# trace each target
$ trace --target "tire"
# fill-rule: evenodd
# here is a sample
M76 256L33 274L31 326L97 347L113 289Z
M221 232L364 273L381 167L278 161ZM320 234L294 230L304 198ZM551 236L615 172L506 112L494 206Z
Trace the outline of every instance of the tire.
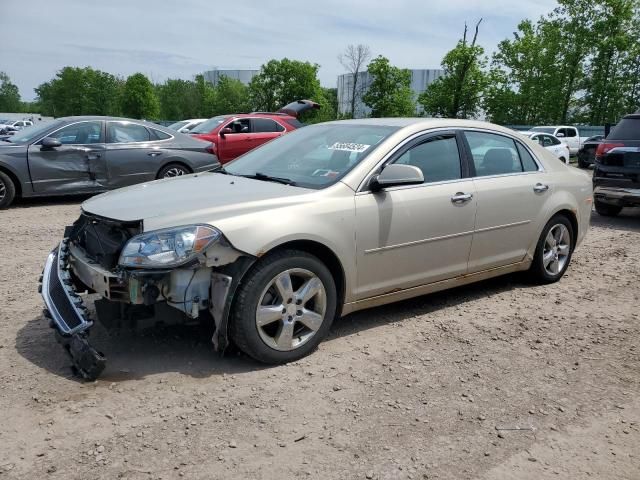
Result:
M578 167L582 169L587 169L589 165L585 162L579 157L578 158Z
M565 164L569 164L569 162L567 162L567 160L563 157L558 158Z
M337 297L335 282L329 270L318 258L305 252L296 250L283 250L264 257L256 264L239 286L232 311L230 326L230 334L237 347L246 354L261 362L271 364L280 364L298 360L313 351L328 332L336 313ZM302 297L304 285L317 288L307 290L314 296L308 296L307 300L297 299L298 295ZM258 312L259 305L265 314L260 322ZM291 298L283 298L291 294Z
M178 176L188 175L188 174L192 173L189 168L184 165L177 163L171 163L161 168L157 175L156 179L168 178L172 178Z
M564 275L570 263L574 247L574 234L573 227L569 219L565 215L559 214L551 218L544 228L538 241L532 264L529 270L529 276L535 283L542 284L548 284L556 282ZM558 237L558 231L562 233L560 240L556 245L549 241L550 237L557 241ZM549 254L552 258L549 262Z
M16 191L15 185L12 180L8 175L1 171L0 172L0 209L4 209L8 207L13 201L15 197Z
M595 208L598 214L602 216L611 217L617 216L621 211L623 207L608 204L596 201L595 202Z

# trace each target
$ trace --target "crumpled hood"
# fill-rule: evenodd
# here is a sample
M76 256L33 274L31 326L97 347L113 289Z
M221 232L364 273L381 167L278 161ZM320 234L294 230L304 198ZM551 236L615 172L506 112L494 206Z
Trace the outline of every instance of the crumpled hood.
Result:
M196 223L207 223L216 225L218 220L301 203L308 202L316 191L272 182L207 172L203 173L144 183L120 189L93 197L82 204L83 211L104 217L124 221L132 221L143 220L145 231Z

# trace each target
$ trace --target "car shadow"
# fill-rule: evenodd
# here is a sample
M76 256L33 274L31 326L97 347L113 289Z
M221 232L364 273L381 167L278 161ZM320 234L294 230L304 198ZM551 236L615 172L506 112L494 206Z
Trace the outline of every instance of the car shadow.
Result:
M258 362L232 348L223 356L213 350L210 339L212 334L201 327L176 326L156 328L136 333L125 330L110 333L97 323L91 331L91 344L107 356L107 367L98 380L107 382L136 380L159 373L175 372L197 378L207 378L224 374L236 374L273 368ZM443 308L462 304L514 289L528 288L532 285L523 282L521 275L512 274L464 286L354 313L334 322L326 342L352 335L390 323L401 321L417 316L434 313ZM70 360L56 340L44 317L39 316L29 321L19 330L16 340L16 348L19 354L33 364L56 375L75 380L70 367Z
M78 204L97 194L75 194L73 195L38 197L16 198L10 208L14 209L23 208L29 208L46 206L69 205Z
M624 208L621 213L614 217L608 217L600 215L597 212L593 211L591 217L591 225L593 226L621 231L640 232L640 208Z

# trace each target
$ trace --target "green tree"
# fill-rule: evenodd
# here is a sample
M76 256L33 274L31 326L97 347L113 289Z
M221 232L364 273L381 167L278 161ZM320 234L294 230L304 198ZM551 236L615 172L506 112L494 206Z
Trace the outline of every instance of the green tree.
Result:
M476 44L481 20L475 25L475 33L471 42L467 42L467 25L465 24L463 36L454 48L446 54L441 65L447 74L435 81L421 94L418 101L423 106L426 113L434 116L456 118L469 118L477 115L481 105L482 95L487 83L487 77L484 71L486 64L483 48Z
M378 56L368 64L367 70L372 77L372 82L363 97L364 103L372 109L371 117L388 117L411 116L415 115L415 104L410 86L411 80L411 74L409 70L396 67L391 65L388 59L382 56Z
M219 80L215 90L215 114L222 114L248 112L251 108L249 93L249 88L239 80L230 78L223 75Z
M87 114L100 115L116 115L120 113L119 104L119 98L123 83L120 79L108 73L90 68L64 67L53 79L40 85L35 89L42 114L54 116L83 115Z
M8 75L4 72L0 72L0 112L19 112L21 109L21 100L18 87L12 83Z
M301 99L308 99L316 101L321 94L321 89L317 74L319 65L285 58L281 60L271 60L262 66L259 74L254 77L249 85L249 93L252 106L255 110L268 111L275 111L293 101Z
M156 119L159 115L159 103L153 85L145 75L141 73L137 73L128 77L124 85L121 100L121 109L124 115L132 118L145 119Z

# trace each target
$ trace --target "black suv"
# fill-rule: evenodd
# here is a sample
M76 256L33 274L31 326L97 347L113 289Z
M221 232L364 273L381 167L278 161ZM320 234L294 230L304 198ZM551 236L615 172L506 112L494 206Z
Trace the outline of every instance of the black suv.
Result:
M598 145L596 152L594 173L593 177L595 208L599 214L607 216L615 216L625 207L640 206L640 113L636 113L624 117L611 131L607 138Z

